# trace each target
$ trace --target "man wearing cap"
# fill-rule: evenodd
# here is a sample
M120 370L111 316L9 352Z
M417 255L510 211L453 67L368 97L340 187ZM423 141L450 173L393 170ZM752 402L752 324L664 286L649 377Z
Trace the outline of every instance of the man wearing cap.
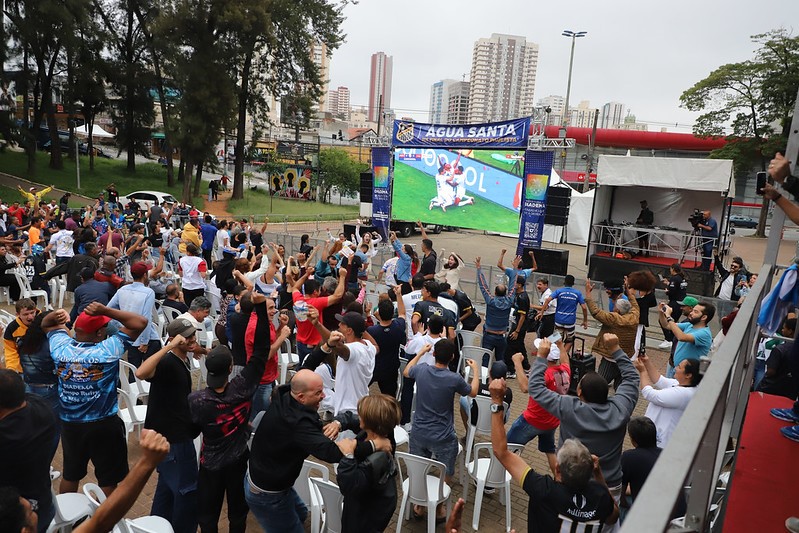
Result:
M672 309L663 302L659 307L659 322L662 327L671 330L678 342L671 362L667 367L667 377L672 378L675 372L675 368L685 359L700 359L708 354L713 340L711 331L708 325L715 315L715 306L709 302L699 301L689 313L687 322L676 323L672 316Z
M546 455L552 474L556 476L557 461L556 456L555 431L560 423L559 419L551 414L539 405L532 397L528 395L528 403L526 408L512 425L507 434L507 442L525 445L538 436L538 450ZM562 395L567 394L571 380L571 372L569 364L569 357L562 340L558 340L556 344L551 346L546 359L547 367L544 373L544 379L546 388ZM518 383L521 392L527 394L528 390L528 381L521 362L527 358L521 353L517 353L512 356ZM540 348L543 338L539 338L534 341L535 350Z
M464 428L468 433L468 426L477 424L479 408L477 402L471 398L466 396L461 396L460 401L460 413ZM508 367L504 361L495 361L489 369L489 378L486 383L480 382L477 396L491 399L491 394L489 390L489 384L494 379L504 379L508 373ZM513 391L508 387L503 401L509 406L505 413L505 420L507 420L510 410L509 408L513 399ZM465 443L465 436L462 441Z
M303 533L308 509L292 487L299 476L305 459L311 454L323 461L334 463L340 461L344 455L338 445L324 434L318 414L319 404L324 397L322 377L309 369L300 369L288 385L280 385L253 438L249 462L244 482L245 497L250 509L262 528L268 533ZM377 438L373 440L357 442L354 456L361 461L377 449L391 453L392 446L388 439Z
M337 332L332 332L326 343L333 354L337 356L336 373L336 391L333 398L334 416L344 411L357 412L358 401L369 394L368 387L372 377L375 365L376 347L370 342L361 338L366 329L366 324L362 314L355 312L348 312L343 315L337 314L336 318L339 322L339 328ZM322 350L328 352L323 344Z
M198 348L196 338L197 329L190 320L176 318L167 326L168 344L143 361L136 372L136 377L150 381L151 385L148 401L148 407L144 427L158 432L165 436L170 444L170 451L166 458L157 468L159 476L152 503L151 515L160 516L170 521L176 533L195 533L197 528L197 501L196 497L198 466L193 440L200 433L200 429L192 420L188 399L192 386L190 352L196 352Z
M88 460L92 461L98 483L108 496L128 472L127 451L124 424L118 416L117 384L119 377L119 362L127 346L147 325L146 319L138 314L110 308L94 301L79 315L74 324L74 339L70 337L65 324L70 320L67 311L60 309L45 316L41 328L47 333L51 353L56 369L61 407L60 417L63 423L61 438L64 458L64 467L60 493L77 492L79 483L86 475ZM119 321L122 327L110 338L107 334L107 325L113 319Z
M48 194L50 192L54 189L54 185L45 188L37 192L36 187L30 187L27 192L18 185L17 188L21 195L25 198L27 202L33 202L34 205L38 205L44 195Z
M641 210L636 221L636 224L642 226L652 226L654 221L654 213L648 208L648 204L646 200L641 200L640 202ZM647 257L649 257L649 232L637 232L639 249Z
M207 388L189 394L189 406L193 423L201 428L203 440L197 489L199 526L202 532L216 531L223 500L227 497L229 528L230 533L243 533L246 529L246 519L248 512L242 481L246 472L249 455L247 447L250 432L248 423L252 396L264 371L270 343L270 322L266 307L266 296L253 292L252 297L258 319L254 336L254 353L241 373L228 383L228 379L233 365L233 355L228 347L220 345L213 349L206 358L207 378Z
M129 268L134 282L123 286L114 295L109 303L109 307L139 314L149 322L144 330L130 345L128 352L128 362L138 367L142 364L142 361L153 354L161 348L161 341L152 319L155 307L155 292L148 285L148 266L142 262L136 262Z

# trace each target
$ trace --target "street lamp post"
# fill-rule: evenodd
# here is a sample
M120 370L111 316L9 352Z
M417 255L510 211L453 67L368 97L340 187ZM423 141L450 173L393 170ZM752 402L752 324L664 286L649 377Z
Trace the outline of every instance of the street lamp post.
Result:
M587 35L587 31L581 31L575 32L571 30L563 30L562 35L572 39L569 65L567 87L564 112L562 119L561 137L565 138L566 129L569 124L569 108L570 92L575 45L576 39ZM565 149L561 158L560 169L562 173L565 168Z

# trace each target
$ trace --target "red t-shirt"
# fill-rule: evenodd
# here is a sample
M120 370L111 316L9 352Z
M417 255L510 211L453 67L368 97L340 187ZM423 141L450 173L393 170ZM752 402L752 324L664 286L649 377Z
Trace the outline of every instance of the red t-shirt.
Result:
M297 331L296 340L304 344L315 346L323 341L320 334L313 325L310 320L302 321L296 320L296 327ZM314 307L319 311L320 315L328 305L328 296L323 297L309 298L304 297L300 291L294 291L291 296L295 305L298 301L303 300L310 306Z
M531 425L541 430L550 430L559 427L559 419L544 409L530 395L527 407L523 414L525 420ZM549 389L560 394L567 394L570 382L570 367L567 365L556 365L546 369L544 374L545 386Z
M258 318L256 313L252 313L247 326L245 334L245 347L247 362L252 357L254 349L254 337ZM278 353L274 357L270 356L267 360L265 367L264 373L259 384L267 384L276 381L278 374ZM270 345L277 337L276 330L273 324L270 321Z

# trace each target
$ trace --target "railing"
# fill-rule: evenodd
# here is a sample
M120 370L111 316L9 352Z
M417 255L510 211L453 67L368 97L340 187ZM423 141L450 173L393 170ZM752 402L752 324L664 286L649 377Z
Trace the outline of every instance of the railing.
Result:
M680 420L674 432L681 437L672 439L663 451L622 526L622 532L691 531L721 531L725 512L726 492L716 490L720 472L730 462L725 459L731 455L734 470L734 448L728 455L728 446L739 438L754 370L754 357L758 336L757 318L762 298L768 293L775 268L767 263L760 270L758 280L745 300L729 332L704 373L702 382ZM672 510L680 493L689 485L687 492L687 510L683 527L669 527Z

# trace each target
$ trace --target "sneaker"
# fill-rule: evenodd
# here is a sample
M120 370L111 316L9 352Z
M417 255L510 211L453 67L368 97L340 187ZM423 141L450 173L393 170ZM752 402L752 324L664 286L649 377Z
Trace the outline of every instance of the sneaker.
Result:
M785 526L788 531L792 533L799 533L799 518L795 517L789 517L785 522Z
M664 350L666 349L670 349L672 345L672 342L667 340L665 340L658 345L658 349Z
M794 426L779 428L782 435L791 440L799 443L799 425Z
M787 408L774 408L770 410L772 416L780 420L799 424L799 415L796 414L793 409Z

